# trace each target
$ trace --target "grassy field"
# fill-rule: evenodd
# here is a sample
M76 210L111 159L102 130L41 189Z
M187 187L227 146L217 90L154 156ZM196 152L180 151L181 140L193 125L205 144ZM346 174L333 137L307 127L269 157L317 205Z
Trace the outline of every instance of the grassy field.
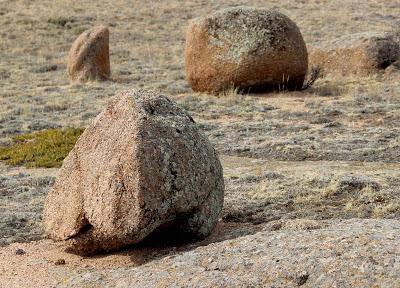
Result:
M185 80L183 55L185 28L188 20L222 8L244 5L277 9L292 18L298 25L308 45L317 46L341 36L355 33L390 31L396 28L396 18L400 13L400 2L391 0L377 1L333 1L321 0L299 1L280 0L262 1L62 1L0 1L0 145L8 145L16 135L48 129L70 127L86 127L117 91L134 88L147 88L158 89L169 95L190 112L220 153L225 170L226 200L222 218L226 223L261 224L284 218L301 218L322 219L359 217L376 218L398 218L400 214L400 168L400 72L382 73L366 77L328 75L318 80L313 87L305 91L250 95L239 95L233 90L219 96L193 93ZM44 196L53 183L57 170L31 170L6 166L3 162L0 167L0 245L41 238L41 214ZM66 56L73 41L81 32L96 24L106 24L110 30L110 51L112 79L108 82L70 85L66 73Z

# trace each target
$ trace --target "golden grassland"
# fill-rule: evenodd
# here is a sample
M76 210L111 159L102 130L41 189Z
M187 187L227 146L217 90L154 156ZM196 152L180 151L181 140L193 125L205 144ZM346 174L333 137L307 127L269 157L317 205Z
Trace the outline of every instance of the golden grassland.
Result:
M331 75L326 74L306 91L289 92L283 91L267 94L239 94L234 89L217 96L193 92L185 81L184 58L185 29L189 19L220 9L240 5L247 5L277 9L287 15L297 23L308 45L315 46L348 34L389 31L398 27L397 19L400 14L400 2L391 0L373 1L361 0L349 1L307 0L191 1L105 1L17 0L13 1L0 1L0 147L0 157L11 164L32 167L58 167L80 133L104 107L115 93L124 89L149 88L159 90L173 98L191 114L221 155L226 185L226 198L222 219L226 222L259 224L282 218L298 219L302 218L317 219L362 217L395 218L400 217L400 183L399 179L400 145L400 73L380 73L366 77ZM41 238L41 212L44 197L51 186L46 170L9 167L2 161L0 165L0 218L5 219L0 225L0 244ZM110 81L71 85L66 74L66 57L72 43L80 33L96 24L106 24L110 30L110 54L112 77Z

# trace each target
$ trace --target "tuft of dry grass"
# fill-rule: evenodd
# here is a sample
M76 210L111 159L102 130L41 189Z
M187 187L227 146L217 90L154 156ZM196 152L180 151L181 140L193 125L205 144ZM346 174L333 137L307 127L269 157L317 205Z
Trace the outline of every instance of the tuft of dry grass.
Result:
M322 68L319 66L312 66L309 73L308 78L301 89L300 90L302 91L306 90L312 86L315 82L315 81L321 77L322 77Z
M226 103L235 104L241 103L245 95L239 91L239 88L232 87L221 91L218 95L218 97L224 99Z
M394 215L396 213L398 214L400 210L400 204L396 203L390 203L388 204L380 204L375 207L373 211L373 216L376 218L381 218L386 217L390 215Z
M59 27L65 27L68 23L72 23L76 21L74 18L70 17L67 17L59 16L57 17L52 17L48 19L48 23L55 25Z

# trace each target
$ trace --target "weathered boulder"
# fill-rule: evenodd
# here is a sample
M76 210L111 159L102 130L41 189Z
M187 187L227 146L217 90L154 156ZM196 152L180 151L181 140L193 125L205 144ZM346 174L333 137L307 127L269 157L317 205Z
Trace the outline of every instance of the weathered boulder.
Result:
M333 73L344 75L354 75L367 76L377 72L386 68L399 59L400 59L400 50L399 41L394 33L382 33L378 32L374 33L362 33L344 36L338 39L323 44L319 47L309 47L309 57L311 65L320 66L326 74Z
M248 7L238 7L222 10L203 18L198 18L191 21L187 29L185 54L186 78L193 90L198 91L217 92L229 88L237 88L241 90L259 91L273 88L282 89L298 89L302 87L308 66L308 58L306 46L299 29L295 23L286 16L274 10L261 9Z
M68 57L67 69L69 77L72 82L84 82L94 80L99 80L101 81L109 79L111 73L110 71L109 48L109 31L107 27L101 26L96 26L82 33L74 42L69 52Z
M163 230L176 231L176 237L205 237L210 233L216 223L223 204L224 186L222 168L215 150L189 114L168 98L153 91L133 90L120 93L83 133L64 162L54 186L47 196L44 213L44 224L47 235L54 240L70 240L70 250L80 254L91 254L101 251L111 251L126 245L137 243L153 232Z
M390 65L390 66L385 69L385 73L384 78L387 80L399 78L400 74L400 57L399 60L398 60Z

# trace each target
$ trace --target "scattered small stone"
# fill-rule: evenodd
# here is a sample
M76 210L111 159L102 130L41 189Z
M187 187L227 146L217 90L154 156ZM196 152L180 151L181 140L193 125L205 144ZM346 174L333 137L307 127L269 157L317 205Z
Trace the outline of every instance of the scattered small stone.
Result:
M60 259L56 260L54 264L58 266L61 265L65 265L66 263L65 259Z
M272 171L268 171L263 173L262 178L269 180L273 180L285 178L285 176L277 172Z
M52 64L48 64L50 65L45 65L33 70L34 73L43 73L52 71L56 71L58 69L58 65Z
M119 75L131 75L132 74L131 71L127 70L120 70L119 73Z
M26 254L26 251L22 249L20 249L20 248L16 250L15 253L17 255L22 255Z
M337 128L342 126L342 124L336 121L332 121L332 122L327 123L323 125L323 128Z

